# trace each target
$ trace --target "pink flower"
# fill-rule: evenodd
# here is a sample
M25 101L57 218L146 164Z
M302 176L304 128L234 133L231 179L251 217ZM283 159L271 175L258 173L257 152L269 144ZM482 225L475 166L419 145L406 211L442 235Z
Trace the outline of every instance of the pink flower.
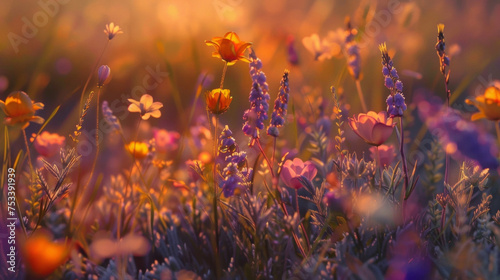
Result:
M380 159L380 163L382 167L385 167L391 165L394 159L395 155L395 147L392 145L381 145L377 148L379 149ZM369 149L371 153L371 158L376 161L376 147L372 147Z
M385 142L392 134L393 129L395 125L392 119L387 117L387 112L383 111L377 113L373 111L370 111L366 114L362 113L357 116L353 118L349 118L349 124L353 131L367 143L375 146L379 146Z
M299 189L303 187L303 186L299 179L302 175L310 181L316 176L317 170L312 162L308 161L304 162L298 158L291 160L287 160L284 164L282 168L281 174L281 178L285 184L287 186L295 189Z
M165 153L173 151L177 149L178 147L178 142L180 138L180 134L178 132L174 131L168 131L164 129L153 129L153 133L156 145L156 150L161 153Z
M37 137L34 143L35 148L40 155L46 158L50 158L59 152L61 148L65 145L65 137L61 136L56 133L52 134L46 131L44 131Z

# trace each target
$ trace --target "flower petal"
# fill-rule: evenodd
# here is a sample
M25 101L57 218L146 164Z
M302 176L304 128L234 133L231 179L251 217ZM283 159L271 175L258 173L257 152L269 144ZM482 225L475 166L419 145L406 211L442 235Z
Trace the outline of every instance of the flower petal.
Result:
M152 96L148 94L145 94L141 97L140 102L145 106L143 107L147 109L152 105L153 101L153 97Z
M134 103L132 104L130 104L128 108L128 111L131 112L136 112L141 113L141 109L140 109L139 105L138 105Z
M157 110L149 112L150 115L155 118L159 118L161 115L161 111Z

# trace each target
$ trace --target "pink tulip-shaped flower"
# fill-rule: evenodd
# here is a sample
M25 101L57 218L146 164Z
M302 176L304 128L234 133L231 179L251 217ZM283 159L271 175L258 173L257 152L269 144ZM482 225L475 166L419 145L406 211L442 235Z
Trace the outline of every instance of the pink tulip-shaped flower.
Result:
M44 131L38 136L34 142L34 146L37 152L42 156L46 158L49 158L60 152L59 151L65 144L65 137L61 136L56 133L51 133Z
M385 142L391 135L393 131L394 126L392 118L387 118L387 112L383 111L377 114L376 112L370 111L367 114L361 113L353 118L349 118L349 124L355 133L359 136L367 143L375 146L379 146Z
M287 160L284 164L282 168L281 174L281 178L285 184L287 186L295 189L299 189L303 187L303 186L299 179L302 175L310 181L316 176L317 170L312 162L308 161L304 162L298 158L291 160Z
M379 149L380 161L381 166L384 167L391 165L394 160L395 156L395 147L392 145L380 145L378 148ZM373 160L376 160L377 147L372 147L369 149L371 153L370 155Z

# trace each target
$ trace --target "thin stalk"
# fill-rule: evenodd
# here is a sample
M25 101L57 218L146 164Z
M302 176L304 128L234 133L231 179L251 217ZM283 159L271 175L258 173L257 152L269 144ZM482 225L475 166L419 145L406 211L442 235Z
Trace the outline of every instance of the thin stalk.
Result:
M215 249L216 255L215 257L216 273L218 279L220 275L219 243L220 235L219 237L218 218L218 197L217 174L216 166L217 162L217 155L218 139L217 135L218 117L217 115L214 115L215 119L213 140L214 144L213 150L214 154L213 161L213 183L214 191L213 204L214 218L215 240ZM223 81L226 67L227 69L227 64L225 64L222 81L221 82L221 89Z
M31 183L33 183L33 179L34 169L32 163L31 155L29 146L25 129L22 129L24 140L24 141L26 148L26 153L28 154L28 158L30 170L30 177Z
M274 163L275 157L276 147L277 137L273 137L273 149L271 161L271 167L274 167Z
M300 217L300 213L298 198L298 191L299 190L295 189L295 200L296 206L295 204L296 210L296 211L299 215L299 219Z
M357 81L356 79L356 86L358 94L358 96L359 96L363 111L366 112L368 112L364 97L361 86L359 78Z
M380 192L382 189L382 185L383 173L382 165L380 159L380 157L379 146L376 146L376 158L379 168L379 188Z
M406 200L405 198L408 186L408 175L407 168L406 159L404 151L404 138L403 123L403 119L401 115L400 120L400 140L401 138L400 147L400 151L403 165L404 185L402 193L402 208L403 222L405 222L405 216Z

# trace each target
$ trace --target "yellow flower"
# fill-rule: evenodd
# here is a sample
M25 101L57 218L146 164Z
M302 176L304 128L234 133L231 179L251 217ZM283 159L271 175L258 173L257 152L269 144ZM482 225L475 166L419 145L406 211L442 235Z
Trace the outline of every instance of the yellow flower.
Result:
M119 26L114 24L112 21L111 23L107 24L106 25L106 29L105 27L104 33L108 36L108 40L109 40L113 39L116 35L120 34L124 33L123 32Z
M140 101L137 101L133 99L128 99L128 101L132 103L128 106L128 111L133 112L138 112L140 113L143 120L147 120L151 116L155 118L159 118L161 115L161 113L159 109L163 107L163 104L160 102L154 102L153 104L153 99L151 95L147 94L145 94L141 97Z
M0 107L6 115L5 122L8 125L12 125L21 124L24 130L29 124L29 122L33 122L41 124L44 122L44 119L38 116L34 116L35 112L40 109L43 109L44 104L40 103L34 103L26 93L22 91L11 92L4 102L0 100Z
M137 142L133 141L126 145L126 149L137 159L141 159L147 156L148 152L149 152L149 148L147 144L143 142Z
M466 103L473 105L478 108L479 112L476 113L471 116L472 121L484 118L491 120L496 121L500 120L500 89L494 86L491 86L486 89L484 94L479 96L475 97L475 100L466 99Z
M230 94L230 90L228 89L222 89L218 88L213 90L206 93L206 102L208 110L213 114L218 115L223 113L227 111L232 100L232 96Z
M227 32L224 37L215 37L210 40L205 41L206 45L215 47L216 51L212 53L212 57L220 58L227 63L228 66L234 64L240 60L245 62L249 62L248 58L244 57L244 53L247 48L251 46L251 43L247 42L241 41L236 33L232 32Z

